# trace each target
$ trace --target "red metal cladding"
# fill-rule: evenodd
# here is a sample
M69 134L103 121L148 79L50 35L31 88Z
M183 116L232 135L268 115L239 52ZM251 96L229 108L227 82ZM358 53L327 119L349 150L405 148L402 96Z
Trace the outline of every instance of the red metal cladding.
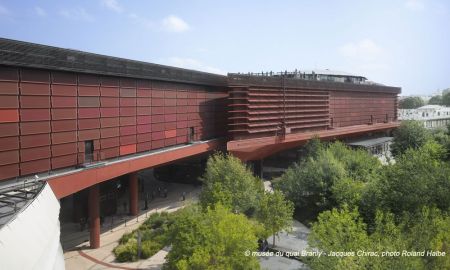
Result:
M111 137L113 138L108 138L102 139L100 140L100 144L102 149L114 147L116 147L120 145L119 137Z
M53 84L51 87L52 96L77 96L77 86L73 85L65 85Z
M77 132L75 131L67 131L69 132L64 132L52 133L51 136L52 140L52 144L62 144L72 142L76 142L77 140Z
M57 121L52 121L51 124L52 132L53 132L72 131L77 130L77 120L61 120Z
M120 111L118 107L116 108L100 108L101 116L102 117L115 117L119 116L119 113Z
M34 173L42 172L47 171L51 169L50 163L50 159L40 159L42 160L37 160L26 162L22 162L20 165L20 171L21 175L26 175Z
M100 116L100 109L98 108L79 108L78 111L78 118L99 118Z
M137 116L137 124L141 125L144 124L149 124L153 121L151 121L152 117L149 115L142 115Z
M100 97L100 102L102 107L118 107L119 105L119 98L113 97L102 97L104 96Z
M120 146L120 155L126 155L136 153L136 144L132 144L130 145L126 145Z
M137 91L137 97L151 97L151 90L149 89L144 89L138 88Z
M136 105L136 98L132 97L121 97L119 101L121 107L135 107Z
M165 123L153 123L155 124L151 124L151 130L154 132L158 131L162 131L165 130Z
M16 136L12 137L6 137L0 138L0 147L1 151L14 150L19 149L19 138Z
M0 81L18 81L19 79L19 71L17 68L2 66L0 66Z
M0 137L4 137L15 136L19 135L19 124L17 123L1 123L1 120L0 123ZM1 116L1 112L0 110L0 114Z
M151 98L147 98L146 96L146 98L138 97L137 100L137 106L151 106Z
M160 140L165 138L165 134L164 131L159 131L157 132L152 132L152 140Z
M61 109L57 108L59 109L51 109L51 112L52 120L57 120L76 119L77 117L77 109L75 108L67 108Z
M136 117L134 116L130 116L132 117L120 117L120 126L135 125L136 125Z
M73 108L77 107L77 101L76 97L66 96L52 96L52 108Z
M137 115L150 115L152 112L152 107L137 107Z
M165 147L171 146L176 144L176 137L172 138L169 138L165 139L164 144Z
M35 83L26 83L22 82L20 86L20 91L21 95L34 95L49 96L50 94L50 86L49 84Z
M100 120L101 124L101 128L111 127L115 127L120 125L119 118L117 117L112 117L108 118L101 118Z
M171 130L176 129L177 125L177 122L167 122L169 123L165 123L164 126L164 130Z
M21 80L23 82L35 82L50 83L50 72L45 70L33 69L22 69L20 70Z
M163 139L159 139L161 140L152 140L152 149L156 149L163 148L165 145L165 140Z
M101 96L115 97L119 97L119 88L117 87L100 87Z
M44 121L40 122L24 122L20 123L20 131L22 135L40 134L43 133L50 133L51 129L49 121Z
M135 116L136 114L136 107L121 107L120 110L120 116Z
M132 126L126 126L120 127L120 134L121 136L128 135L132 135L136 134L136 126L134 125Z
M92 129L96 129L100 128L100 119L96 118L92 118L94 119L82 119L78 120L78 128L79 130Z
M31 148L41 146L46 146L51 144L50 135L51 134L35 134L37 135L32 135L20 136L20 146L22 149L25 148Z
M78 96L100 96L100 88L96 86L78 86Z
M100 106L100 101L99 97L78 97L78 106L81 107L94 107L96 108Z
M167 114L176 114L177 112L177 107L175 106L171 106L173 107L164 107L164 113Z
M0 95L0 107L1 109L5 108L6 109L13 108L17 108L19 107L19 103L18 98L17 96L12 96Z
M116 157L120 155L120 149L119 147L116 147L112 148L102 149L101 154L100 154L102 159L106 159Z
M165 122L169 122L176 121L176 114L170 114L168 115L164 115L164 120Z
M50 98L47 96L23 96L23 94L20 98L20 107L23 108L50 108Z
M19 175L19 164L8 164L10 165L6 165L0 166L0 180L5 179L11 178L15 177Z
M147 133L137 134L137 141L138 143L150 141L152 140L152 137L150 132Z
M152 114L155 115L159 114L160 115L164 114L164 107L153 107L152 110Z
M163 123L165 120L165 116L163 115L152 115L152 123Z
M78 83L79 85L94 86L99 86L100 84L100 77L96 75L84 74L78 74Z
M52 71L51 73L52 83L61 84L77 85L77 74L68 72L58 72Z
M136 89L134 88L121 88L120 91L120 97L136 97Z
M137 146L137 152L141 152L150 150L152 149L152 145L150 141L146 142L138 143Z
M15 95L19 94L19 87L17 82L10 82L0 81L0 94L5 95Z
M42 146L44 147L29 148L20 150L20 158L21 162L36 160L51 157L51 153L50 146Z
M50 120L50 109L21 109L20 112L20 117L21 121L41 121Z
M0 109L0 123L17 122L19 122L19 113L17 109Z
M11 151L4 151L0 152L0 166L4 165L11 164L19 163L19 151L17 150L13 150Z
M77 154L73 154L69 155L54 157L51 159L51 163L52 169L54 169L72 166L77 165L78 161L77 158Z
M172 130L166 130L164 134L165 134L165 138L172 138L177 136L176 129Z
M137 141L136 135L130 135L126 136L121 136L120 139L120 145L124 145L135 144Z
M152 128L151 130L151 124L146 124L148 125L138 125L137 128L137 133L147 133L151 132Z
M100 130L101 134L101 138L105 138L116 137L120 135L119 127L112 127L110 128L103 128Z
M78 141L84 141L88 140L99 139L100 137L100 130L98 129L94 129L90 130L79 130L78 133Z
M76 154L78 151L77 147L77 143L65 143L67 144L53 145L51 147L51 152L53 157L67 155L72 154Z

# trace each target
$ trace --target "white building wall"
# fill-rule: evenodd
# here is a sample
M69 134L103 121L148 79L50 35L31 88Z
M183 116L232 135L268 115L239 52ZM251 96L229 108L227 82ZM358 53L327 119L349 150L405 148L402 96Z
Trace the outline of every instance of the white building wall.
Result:
M62 249L60 242L60 232L59 213L60 207L59 202L48 184L45 184L41 192L8 223L0 229L0 269L17 270L27 269L46 270L58 270L65 269L64 260Z

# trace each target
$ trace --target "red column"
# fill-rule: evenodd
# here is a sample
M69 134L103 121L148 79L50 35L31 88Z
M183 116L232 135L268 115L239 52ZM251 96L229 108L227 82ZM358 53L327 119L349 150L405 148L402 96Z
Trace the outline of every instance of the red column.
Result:
M100 232L99 203L99 186L98 184L89 188L89 196L88 200L90 227L90 247L94 249L100 247Z
M129 174L129 193L130 202L129 200L130 210L130 215L136 216L137 214L138 216L138 178L137 173L133 173Z

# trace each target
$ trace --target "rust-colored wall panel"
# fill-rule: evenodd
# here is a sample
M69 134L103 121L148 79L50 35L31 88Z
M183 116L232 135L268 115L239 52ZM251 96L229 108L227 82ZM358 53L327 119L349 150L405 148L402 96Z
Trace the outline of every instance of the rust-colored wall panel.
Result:
M165 136L165 138L172 138L177 136L176 129L174 130L167 130L164 132Z
M11 150L19 149L19 139L16 135L15 137L6 137L0 138L0 151L4 151Z
M71 155L61 156L52 158L51 161L52 169L54 169L72 166L77 165L78 161L77 158L77 154L73 154Z
M137 134L137 142L139 143L143 142L150 141L152 140L151 133L145 133L141 134Z
M77 140L77 132L75 131L70 131L66 132L52 133L51 138L52 136L52 144L62 144L72 142L76 142Z
M77 83L77 77L76 73L51 71L53 72L51 73L52 81L52 82L58 84L67 84L76 85Z
M124 145L135 144L137 142L136 135L130 135L126 136L121 136L120 139L120 145Z
M88 140L99 139L100 137L100 130L98 129L94 129L90 130L82 130L78 131L78 141L84 141Z
M120 91L120 97L136 97L136 89L134 88L121 88Z
M20 117L21 121L39 121L50 120L50 109L21 109L20 112Z
M19 122L19 113L17 109L0 109L0 123Z
M12 96L0 95L0 108L7 108L5 109L12 108L18 108L19 106L18 97L16 96Z
M77 101L76 97L64 96L53 96L52 99L52 107L55 108L73 108L77 107Z
M116 108L100 108L101 113L101 117L115 117L119 116L119 109L118 107Z
M152 106L164 106L164 99L160 98L152 98Z
M100 99L101 106L104 107L118 107L119 105L119 99L115 97L103 97L103 95Z
M100 102L99 97L78 97L78 106L81 107L98 107L100 106Z
M51 155L50 146L42 146L44 147L29 148L20 150L20 161L23 162L28 161L41 159L45 158L49 158Z
M101 92L101 96L118 97L119 97L119 88L115 87L100 87Z
M19 135L19 124L17 123L0 123L0 137L16 136Z
M76 119L77 117L77 109L75 108L66 108L62 109L58 108L59 109L53 109L51 110L52 120L57 120Z
M124 155L136 153L136 144L132 144L130 145L126 145L120 146L120 155Z
M120 149L119 147L115 147L113 148L103 149L101 153L101 157L102 155L103 159L106 159L116 157L120 155Z
M178 123L176 122L168 122L170 123L165 123L164 126L164 130L172 130L177 128L176 124Z
M19 79L19 72L18 68L8 67L4 66L0 66L0 80L3 81L18 81Z
M6 151L0 152L0 166L3 165L19 163L19 152L18 150L15 150L11 151Z
M172 138L165 139L164 144L166 147L169 146L171 146L176 144L176 137Z
M150 141L148 142L138 143L137 146L137 152L141 152L151 150L152 148L151 142Z
M22 82L37 82L50 83L50 72L46 70L34 69L21 69L20 72L21 74L21 78Z
M120 106L127 107L135 107L136 105L136 98L132 97L121 97L120 100Z
M164 107L164 113L167 114L176 114L177 112L177 107L175 106L171 106L173 107Z
M179 144L183 144L188 142L188 140L186 136L180 136L176 137L176 143Z
M152 112L152 108L150 107L137 107L137 115L150 115Z
M50 159L41 159L43 160L38 160L20 163L20 171L21 175L25 175L35 173L42 172L50 170Z
M163 107L153 107L152 110L152 114L154 115L158 115L156 114L160 115L164 114L164 112L165 108Z
M163 123L157 123L155 124L151 124L151 129L153 132L160 131L164 131L165 129L165 124Z
M68 144L52 145L51 149L52 155L53 157L67 155L72 154L76 154L78 151L77 147L77 143L66 143Z
M120 110L120 116L135 116L136 114L136 107L121 107Z
M113 127L109 128L103 128L99 131L101 131L101 138L106 138L115 137L120 135L119 128L120 127Z
M164 131L159 131L157 132L152 132L152 140L160 140L165 138L165 136Z
M99 118L100 116L100 112L99 108L81 108L79 109L78 110L78 118Z
M51 87L53 97L54 96L77 96L77 86L71 85L61 85L53 84Z
M162 123L166 120L165 119L164 115L152 115L152 123Z
M102 149L114 147L116 147L120 145L120 142L119 137L111 137L113 138L108 138L102 139L100 140L100 144Z
M100 88L96 86L78 86L78 95L81 96L100 96Z
M23 94L20 98L20 107L23 108L50 108L50 98L47 96L23 96Z
M118 87L120 85L119 82L120 79L116 77L101 77L101 85L103 86L107 86Z
M160 90L156 90L152 89L152 97L155 98L164 98L164 91Z
M100 77L96 75L84 74L79 74L78 77L78 82L80 85L95 86L99 86L100 84Z
M21 136L20 139L20 146L22 149L25 148L29 148L41 146L46 146L51 144L50 138L50 134L37 134L35 135L31 135Z
M82 119L78 120L78 129L80 130L91 129L95 129L100 128L100 119L96 118L92 118L94 119Z
M136 117L134 116L130 117L120 117L120 126L133 125L137 124L136 123Z
M54 132L68 131L72 131L77 130L77 120L60 120L58 121L52 121L51 124L53 133Z
M132 135L136 134L136 126L134 125L130 126L126 126L120 127L120 134L121 136L128 135Z
M118 117L113 117L111 118L101 118L100 120L101 124L101 128L112 127L119 126L120 122Z
M151 106L151 98L137 98L137 106Z
M141 115L137 116L137 124L141 125L142 124L149 124L153 121L151 121L151 116L149 115Z
M151 124L147 124L145 125L138 125L137 128L137 133L147 133L151 132Z
M9 179L9 178L13 178L19 175L19 164L10 164L8 165L0 166L0 180Z
M0 94L5 95L15 95L19 94L19 87L17 82L10 82L0 81Z
M177 136L186 136L188 133L188 129L186 128L180 128L182 129L177 129Z
M165 140L163 139L159 140L152 140L152 149L156 149L163 148L165 145Z
M164 115L164 120L165 122L169 122L176 121L176 114L172 114L170 115Z
M20 91L21 95L38 95L49 96L50 94L50 85L48 84L30 83L26 83L22 82L20 86Z
M41 122L24 122L20 123L20 131L22 135L40 134L43 133L50 133L51 129L50 128L50 122L48 121L45 121Z

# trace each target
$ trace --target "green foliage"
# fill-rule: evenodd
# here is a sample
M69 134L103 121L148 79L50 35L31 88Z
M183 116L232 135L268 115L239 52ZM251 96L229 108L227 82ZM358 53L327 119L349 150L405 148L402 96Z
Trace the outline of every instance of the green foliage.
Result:
M399 101L399 108L402 109L415 109L425 105L425 104L422 98L418 97L408 97Z
M262 231L258 224L251 221L244 215L231 213L228 209L219 204L212 208L209 207L204 211L197 207L189 207L180 211L171 229L171 238L172 248L167 257L167 261L165 265L165 269L259 269L259 263L255 256L245 256L245 250L255 251L257 248L258 231Z
M442 105L449 106L450 106L450 92L445 92L447 93L443 93L442 98Z
M433 105L442 105L442 96L440 95L434 95L436 96L432 96L428 102L428 104Z
M424 145L430 138L429 130L426 130L422 123L417 121L413 121L407 120L409 121L403 121L398 129L394 133L394 137L393 142L391 146L392 154L397 157L404 153L409 148L417 149Z
M308 157L317 158L318 154L325 148L325 144L323 144L318 136L314 136L313 138L306 143L303 149L304 149L303 156Z
M363 150L354 150L349 148L341 142L336 142L327 146L317 147L318 151L313 157L309 156L298 164L294 164L280 177L280 181L275 186L286 194L287 198L294 202L297 207L318 207L324 209L330 208L339 204L346 203L353 207L361 200L363 189L366 183L377 176L381 168L381 164L378 159L372 156Z
M202 178L203 184L203 190L200 196L200 204L206 209L208 206L213 208L215 204L219 203L229 208L234 212L245 213L250 215L256 210L259 198L263 195L263 188L262 181L253 176L252 172L246 168L244 164L238 159L231 155L225 155L217 152L208 159L206 170Z
M437 269L450 269L450 260L449 256L422 256L413 257L401 256L390 256L382 257L382 251L431 251L450 252L450 218L448 214L435 208L425 207L413 215L405 215L398 218L398 223L392 213L378 211L376 215L375 228L374 232L370 234L365 231L366 226L359 216L356 210L350 211L346 207L342 209L323 212L319 217L318 221L313 225L309 239L310 246L326 252L341 250L354 251L356 256L345 257L312 257L311 264L312 269ZM371 257L357 256L357 250L378 252L379 256Z
M146 259L152 256L164 247L169 244L168 239L168 227L173 223L175 214L170 214L166 212L155 213L150 216L138 229L123 235L119 241L119 245L114 248L113 252L116 256L116 260L120 262L133 261L140 259ZM137 246L138 231L141 236L141 249L140 258L138 258L138 244Z
M275 234L282 230L290 230L292 224L292 220L294 209L293 203L287 200L282 192L276 190L272 193L265 192L262 197L259 206L258 210L257 215L258 220L263 224L267 232L273 235L273 245L275 245Z

